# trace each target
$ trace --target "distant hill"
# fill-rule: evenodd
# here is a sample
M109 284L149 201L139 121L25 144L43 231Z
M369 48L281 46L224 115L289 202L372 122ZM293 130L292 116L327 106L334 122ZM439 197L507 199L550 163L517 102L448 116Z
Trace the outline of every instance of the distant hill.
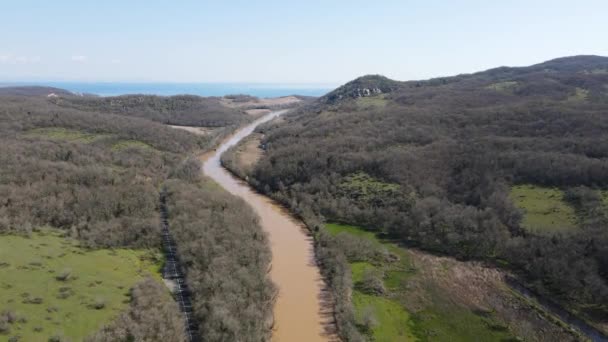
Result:
M400 82L392 80L384 76L378 75L368 75L356 79L342 86L320 98L320 102L325 103L334 103L343 100L389 93L397 89L401 86Z
M16 87L0 87L0 96L48 96L53 94L59 96L64 96L73 95L72 93L66 90L58 88L51 87L37 86L18 86Z
M143 118L171 125L217 127L235 125L252 120L252 117L241 110L223 105L220 98L189 95L166 96L144 95L124 95L111 97L91 97L69 96L50 99L56 104L62 107L72 108L83 111L98 111L127 116Z

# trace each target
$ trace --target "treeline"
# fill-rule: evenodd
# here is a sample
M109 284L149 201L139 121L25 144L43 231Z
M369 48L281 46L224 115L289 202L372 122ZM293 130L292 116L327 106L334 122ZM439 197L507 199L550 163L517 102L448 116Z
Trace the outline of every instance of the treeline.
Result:
M240 110L224 106L219 98L213 97L203 97L191 95L182 95L169 97L149 95L126 95L122 96L97 98L93 97L65 96L51 99L56 105L87 111L104 112L133 117L139 117L154 121L172 125L191 126L218 127L235 126L249 121L253 118Z
M608 145L605 140L608 129L608 72L608 57L577 57L552 61L528 68L501 68L471 75L395 84L377 76L370 76L349 84L287 117L285 124L264 127L266 153L250 176L250 182L260 190L274 197L305 218L312 229L318 231L318 241L323 241L322 220L328 220L355 224L388 234L408 244L465 259L482 259L510 267L538 291L599 320L608 315L608 285L607 253L608 233L603 219L588 220L581 230L566 236L535 236L523 230L520 224L522 213L513 204L509 196L509 186L515 183L529 183L567 188L581 185L597 189L608 185ZM320 253L322 263L332 265L324 270L335 289L343 289L348 277L336 278L346 263L338 246L327 258ZM384 89L381 94L359 95L362 89Z
M219 188L209 180L200 178L200 166L196 160L192 159L183 164L176 177L166 182L167 201L169 212L169 223L178 247L178 253L185 269L188 286L193 292L193 302L195 314L202 339L206 341L265 341L270 339L273 322L272 311L277 290L269 278L271 255L266 234L262 230L258 222L258 218L247 204Z

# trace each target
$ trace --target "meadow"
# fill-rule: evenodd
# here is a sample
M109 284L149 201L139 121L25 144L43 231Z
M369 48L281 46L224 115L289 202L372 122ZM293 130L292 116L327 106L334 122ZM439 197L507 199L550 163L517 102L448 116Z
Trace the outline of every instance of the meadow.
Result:
M528 231L541 234L564 233L577 229L577 216L574 208L564 200L564 193L561 189L530 185L518 185L512 187L510 195L516 206L524 212L522 223L522 227Z
M109 323L130 305L129 290L146 276L151 275L160 281L160 267L163 255L148 250L116 249L87 250L81 247L77 241L65 237L63 232L56 230L43 230L33 233L29 236L5 235L0 236L0 302L2 316L9 317L8 321L0 319L0 341L9 341L11 337L20 336L22 341L46 341L53 337L67 338L73 341L79 341L95 332L104 325Z
M329 233L335 236L346 234L366 240L389 256L383 262L379 260L350 262L353 284L352 299L358 327L373 341L397 341L401 340L414 341L501 341L513 338L507 327L489 313L479 314L469 307L458 303L451 294L446 293L429 274L436 272L448 274L449 264L442 264L433 269L418 267L416 260L419 257L392 241L386 240L369 231L353 226L337 224L326 224ZM382 282L382 291L371 293L366 284L371 274L379 275Z

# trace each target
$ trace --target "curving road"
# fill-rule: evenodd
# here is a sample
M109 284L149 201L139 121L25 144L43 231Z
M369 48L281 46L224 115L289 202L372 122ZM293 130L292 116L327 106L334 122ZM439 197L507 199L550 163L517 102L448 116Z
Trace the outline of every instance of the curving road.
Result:
M254 210L260 218L260 224L268 234L272 253L272 267L270 272L271 280L280 288L274 311L275 322L272 341L288 342L307 341L305 342L334 340L335 336L329 332L333 329L331 305L324 303L323 290L325 286L315 261L312 240L306 233L303 223L296 220L285 210L274 201L256 192L246 183L235 177L220 165L220 155L253 132L257 126L287 112L277 111L266 115L238 131L220 145L218 149L210 155L203 157L203 172L231 193L245 200Z

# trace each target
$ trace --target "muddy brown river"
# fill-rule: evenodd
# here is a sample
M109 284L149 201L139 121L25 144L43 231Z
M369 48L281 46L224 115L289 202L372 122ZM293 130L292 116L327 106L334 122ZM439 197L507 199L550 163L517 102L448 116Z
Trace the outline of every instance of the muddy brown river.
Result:
M323 293L325 286L315 261L313 246L311 237L307 235L303 223L295 219L283 208L274 201L256 192L245 182L235 177L220 165L220 155L254 131L255 127L284 113L286 111L278 111L266 115L238 131L220 145L216 151L204 158L203 170L205 174L231 193L241 198L251 206L260 218L260 224L268 234L272 253L271 279L278 287L279 291L274 310L275 323L272 337L273 341L285 342L302 341L326 341L335 339L334 335L330 333L332 317L331 306L325 303Z

